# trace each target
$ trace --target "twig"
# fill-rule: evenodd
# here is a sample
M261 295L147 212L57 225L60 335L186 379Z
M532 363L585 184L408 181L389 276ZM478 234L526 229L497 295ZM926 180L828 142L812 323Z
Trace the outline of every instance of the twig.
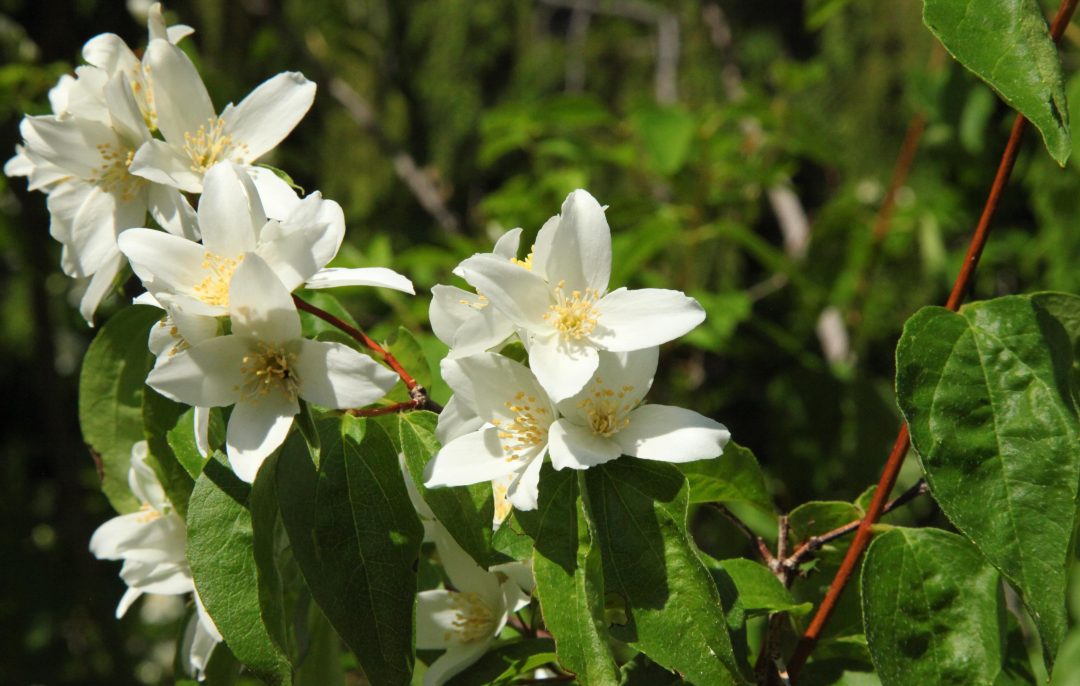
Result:
M392 353L357 328L352 326L332 314L293 295L293 300L298 309L309 313L336 327L359 342L384 360L391 369L397 373L409 392L411 401L401 405L412 405L408 408L403 407L394 409L376 408L369 410L350 410L350 413L371 412L360 416L374 416L404 409L425 409L440 413L442 407L427 396L427 392L404 368Z
M380 416L413 410L420 409L421 403L416 398L408 401L396 403L389 405L367 408L357 408L345 410L348 414L358 417L369 417Z
M893 487L910 443L907 424L901 427L866 515L857 530L853 541L821 604L799 642L788 666L793 680L797 680L799 672L816 645L823 629L870 539L872 526L881 516L887 495ZM947 309L956 311L969 287L989 233L990 222L996 210L1003 189L1010 177L1027 123L1023 115L1017 115L980 219L972 239L963 265L946 304ZM1080 0L1062 0L1050 30L1053 40L1058 43Z
M713 502L708 505L724 516L730 521L745 535L754 543L759 554L764 562L772 569L776 562L776 558L771 551L763 538L755 533L729 509L721 503Z

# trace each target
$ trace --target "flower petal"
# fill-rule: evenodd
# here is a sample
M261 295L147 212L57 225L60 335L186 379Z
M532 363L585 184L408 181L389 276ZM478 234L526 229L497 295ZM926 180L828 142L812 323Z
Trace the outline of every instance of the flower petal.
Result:
M505 259L510 260L518 256L521 235L524 229L519 228L515 228L505 232L496 242L493 248L492 254Z
M341 343L302 339L296 365L300 386L299 394L306 400L325 407L337 409L356 408L375 402L386 394L396 383L398 376L372 359Z
M195 406L193 409L193 425L197 450L202 457L206 457L210 454L209 433L210 408L206 407Z
M452 645L438 658L430 665L424 675L423 686L439 686L445 683L471 665L478 661L490 648L491 640L461 645Z
M206 270L202 267L206 252L202 246L185 238L150 229L134 228L123 232L117 239L119 248L128 258L136 275L147 285L153 284L155 289L167 292L192 294L194 287L206 277Z
M80 301L79 307L80 313L89 325L93 326L93 318L97 308L101 301L111 291L117 276L125 261L123 255L118 252L104 264L99 266L92 277Z
M676 338L690 331L705 319L705 311L696 300L679 291L663 289L647 289L629 290L621 288L608 294L599 301L596 306L600 313L598 325L589 338L607 350L624 351L659 345Z
M545 337L530 337L528 346L531 369L544 388L554 400L558 401L578 393L593 375L599 365L597 350L592 346L578 342L563 341L558 334L552 334Z
M198 216L203 243L208 251L220 256L232 259L246 252L255 251L260 231L267 220L254 184L242 168L231 162L222 162L213 166L206 174L203 180L203 193L199 201Z
M238 400L243 379L241 371L243 357L247 354L247 348L236 335L229 335L210 339L173 355L165 355L159 358L147 378L147 384L166 397L188 405L204 407L217 407L231 405Z
M246 146L244 152L245 162L250 163L274 147L286 137L306 114L314 101L316 85L297 72L284 72L273 77L259 86L237 105L227 107L222 115L226 130L237 144Z
M513 324L493 308L487 307L473 315L459 327L453 340L453 346L449 354L453 357L465 357L497 347L514 334L515 330Z
M593 399L599 399L600 393L618 406L620 416L638 405L650 389L657 369L659 348L654 346L640 350L625 352L598 351L598 367L592 377L578 393L558 403L558 409L563 416L571 418L578 424L587 425L590 420L587 413Z
M255 166L250 166L245 168L259 192L259 197L268 218L283 220L300 202L297 192L272 170L265 167Z
M255 253L247 253L233 275L229 287L229 313L232 321L233 331L237 335L271 344L283 344L300 338L301 332L300 319L290 294L270 267Z
M610 274L612 256L610 231L604 211L594 197L587 192L579 189L569 194L563 205L559 224L549 246L544 268L547 278L553 282L565 281L565 291L583 291L590 289L599 295L607 290Z
M552 301L550 290L546 282L540 277L504 259L490 255L479 254L463 261L459 267L465 279L515 324L533 331L544 332L553 330L544 318Z
M496 428L487 427L456 439L442 447L426 468L425 486L429 488L444 486L459 486L490 481L515 472L518 466L518 462L509 462L503 456Z
M432 297L429 307L429 319L433 333L445 344L452 347L457 331L465 322L476 314L478 307L483 307L487 304L476 294L453 286L443 285L436 285L431 290Z
M626 454L645 459L679 463L718 457L731 435L724 425L700 414L683 408L658 405L643 405L629 415L630 424L612 437Z
M167 185L189 193L200 193L202 189L202 176L191 169L191 160L177 148L161 140L153 139L143 143L136 152L129 167L130 173L147 179L156 183Z
M216 120L216 113L206 88L194 65L182 50L165 40L153 38L146 49L144 61L150 72L158 127L167 141L174 146L184 146L186 134L194 134L200 128Z
M556 215L547 220L538 233L533 248L532 271L542 277L549 280L547 265L548 257L551 253L552 243L560 222L560 216Z
M230 415L226 438L228 459L237 477L252 484L263 461L284 442L299 407L296 401L283 393L271 392L253 399L238 402Z
M422 650L442 650L453 644L450 637L456 634L458 630L454 623L457 617L457 592L442 589L417 592L416 605L416 648Z
M553 466L557 470L568 468L582 470L616 459L622 455L622 449L614 440L596 435L589 429L573 423L564 418L555 422L549 429L549 452Z
M139 70L141 66L138 59L121 37L112 33L105 33L93 37L84 44L82 51L82 57L89 64L99 68L109 74L115 74L119 72L129 73Z
M346 286L369 286L389 288L411 294L415 294L414 284L406 277L388 268L373 267L371 268L323 268L307 280L305 287L311 289L321 289Z
M491 353L479 353L466 358L457 358L461 372L471 380L475 405L479 416L486 422L503 421L514 422L519 411L509 409L509 404L527 406L527 411L533 414L538 429L546 430L547 426L555 419L555 408L544 389L530 370L523 365L504 356Z
M540 473L543 462L543 452L532 460L528 465L510 485L507 490L507 497L515 509L523 511L530 511L537 508L539 495L538 490Z
M148 196L148 208L155 221L169 233L197 242L201 237L196 213L184 196L174 187L158 183L154 183L150 185Z

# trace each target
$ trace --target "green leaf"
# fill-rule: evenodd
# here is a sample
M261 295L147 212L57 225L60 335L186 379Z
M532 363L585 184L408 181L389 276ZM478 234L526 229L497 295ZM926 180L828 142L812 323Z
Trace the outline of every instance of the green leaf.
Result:
M427 465L439 449L439 445L433 434L439 417L429 411L399 413L398 418L400 443L409 473L420 494L437 518L461 547L483 567L507 561L496 553L492 546L492 523L494 508L491 485L486 482L466 487L427 489L423 484L423 477Z
M276 463L279 457L275 454L268 457L258 473L249 498L253 530L253 553L257 571L259 605L262 617L270 638L283 654L289 656L295 653L295 640L291 624L295 613L296 593L296 582L303 583L295 571L295 562L279 511L276 472Z
M256 566L253 543L252 517L246 506L247 485L237 479L226 465L224 456L218 452L197 481L191 497L187 522L188 530L187 553L196 587L204 604L234 655L259 677L270 684L291 684L291 668L286 657L273 643L261 616ZM219 486L219 482L227 482L226 490Z
M490 650L477 662L447 682L447 686L496 686L516 683L519 677L526 676L546 664L556 661L554 641L547 639L530 639L509 644Z
M810 501L795 508L788 515L791 543L797 545L814 536L823 534L859 519L864 515L864 511L852 503L840 501ZM838 544L844 546L850 541L846 539Z
M868 551L861 577L864 619L869 649L884 686L939 684L991 684L1002 667L1006 610L998 572L983 559L977 549L960 536L937 529L895 528L875 538Z
M811 603L796 603L789 591L772 572L762 565L747 559L736 558L720 561L718 567L729 576L736 587L738 602L749 615L779 612L788 612L796 616L805 614L814 608Z
M745 502L769 513L775 512L773 502L766 486L764 476L752 451L733 442L729 442L724 448L723 454L719 458L684 463L677 465L686 478L689 485L689 499L690 503L715 502Z
M114 508L121 514L137 510L140 505L131 493L127 481L132 445L144 439L143 390L151 359L147 344L149 328L163 317L161 309L147 306L129 306L111 317L97 334L84 356L79 383L79 419L84 439L101 460L102 490Z
M1044 17L1036 0L924 0L924 22L952 56L995 90L1005 102L1029 119L1041 132L1048 151L1059 164L1064 165L1071 152L1068 109L1061 65Z
M1080 686L1080 628L1074 628L1065 639L1060 648L1050 682L1050 686Z
M295 686L345 686L346 678L342 663L341 640L317 604L309 603L308 619L309 635L306 649L302 656L302 660L297 666L294 682Z
M957 314L941 308L924 308L908 321L897 350L897 391L899 405L910 427L912 444L922 463L932 493L949 519L1018 590L1029 608L1044 643L1048 665L1066 632L1066 567L1077 509L1076 496L1080 473L1080 432L1068 380L1073 361L1071 343L1060 323L1028 297L1013 296L970 305Z
M666 107L650 106L634 114L633 120L648 160L653 168L662 176L672 175L684 165L691 150L697 122L690 113L679 107L672 106Z
M413 667L413 611L417 586L416 567L423 531L406 491L395 448L381 426L348 416L317 419L321 448L319 468L316 474L305 440L295 431L285 443L275 466L279 507L295 556L312 595L343 640L351 647L371 684L409 684Z
M554 637L559 663L576 674L581 686L612 686L618 682L614 659L611 652L605 615L604 582L601 555L585 501L586 495L581 492L576 474L572 470L554 471L548 463L542 467L538 510L519 514L519 520L536 542L532 559L536 585L535 596L539 599L545 624Z
M612 634L638 648L661 666L678 672L696 684L746 684L736 663L719 594L711 576L703 564L686 530L688 501L686 481L673 465L630 458L624 458L585 472L589 501L603 560L604 588L623 597L630 616L629 625L612 630Z
M184 406L165 397L148 387L143 388L143 407L144 435L147 442L151 464L160 481L167 496L181 517L186 518L188 501L194 485L193 478L180 463L167 441L167 434L176 424L183 411Z
M315 306L336 317L353 327L359 327L356 321L336 297L322 290L300 290L295 294L308 303ZM305 338L315 338L321 333L333 333L347 336L340 329L320 318L300 310L302 333ZM350 337L350 342L355 343Z

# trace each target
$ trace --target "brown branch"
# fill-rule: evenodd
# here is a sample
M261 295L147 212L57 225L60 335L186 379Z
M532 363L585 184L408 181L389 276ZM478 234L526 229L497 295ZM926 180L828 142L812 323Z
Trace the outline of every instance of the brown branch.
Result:
M360 417L369 417L380 416L419 409L421 409L421 403L418 399L413 399L408 401L396 403L389 405L366 408L357 408L345 410L350 415Z
M907 424L901 427L866 515L858 527L855 537L821 604L800 640L788 665L792 681L797 680L799 672L816 645L823 629L869 541L873 524L877 522L883 511L887 494L892 490L910 443ZM989 233L990 222L996 210L1002 192L1011 174L1027 123L1023 115L1017 115L1015 122L962 267L946 304L947 309L956 311L969 287ZM1062 0L1050 30L1053 40L1058 43L1080 0Z
M358 416L376 416L406 409L424 409L441 413L442 407L428 396L426 390L407 372L394 355L359 329L293 294L293 300L297 308L321 319L341 330L359 342L381 358L399 376L409 392L411 400L405 403L399 403L400 407L390 406L394 409L380 408L350 410L349 412Z
M755 544L758 553L762 559L772 570L775 565L776 559L763 538L754 532L729 509L721 503L715 502L709 504L710 507L724 516Z

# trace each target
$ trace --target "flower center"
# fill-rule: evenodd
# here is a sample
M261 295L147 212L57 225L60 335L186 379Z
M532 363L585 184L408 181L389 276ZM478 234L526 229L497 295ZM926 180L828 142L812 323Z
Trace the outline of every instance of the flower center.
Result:
M162 513L155 509L148 503L144 503L140 506L138 521L141 523L148 523L156 520L162 517Z
M494 507L493 520L496 524L501 524L509 515L512 509L512 505L508 498L508 485L501 482L492 482Z
M259 341L254 350L242 358L241 372L245 377L241 391L242 398L246 400L256 400L260 397L268 395L272 390L278 389L291 399L295 400L299 392L300 380L295 369L296 354L278 346Z
M464 298L459 299L458 303L472 308L478 311L483 309L490 304L489 300L484 295L477 293L477 300L469 300Z
M243 255L233 258L227 258L208 251L204 255L204 260L200 266L210 272L205 278L194 287L194 293L199 300L211 305L227 307L229 302L229 286L233 274L243 259Z
M547 439L547 431L551 421L548 409L542 406L534 406L538 399L534 396L530 396L519 390L514 396L513 400L504 402L504 405L514 417L509 421L496 418L491 423L499 429L497 434L507 461L522 459L524 453L542 445Z
M561 279L555 289L554 296L556 301L542 317L556 329L564 341L578 340L589 335L595 328L601 312L594 306L600 295L594 290L588 287L584 292L575 289L567 295L564 291L566 281Z
M224 132L224 120L219 118L210 118L207 123L201 126L194 134L187 131L184 135L185 142L183 148L192 162L190 169L197 173L206 173L215 163L228 159L232 154L236 163L243 163L244 153L248 150L245 144L237 145L233 142L232 138Z
M590 427L594 434L605 438L609 438L619 431L629 426L630 422L628 415L634 407L634 403L625 400L627 394L633 391L633 386L625 385L618 391L606 387L601 377L596 377L594 381L596 385L592 392L578 403L578 407L582 409L588 420Z
M476 592L464 593L450 591L450 603L455 612L454 618L451 622L454 632L447 632L445 638L449 640L454 639L460 643L465 644L492 637L496 623L494 614Z
M147 128L152 132L157 130L157 118L152 89L151 70L149 66L136 67L131 73L129 80L136 102Z
M130 174L129 169L134 156L134 150L105 143L96 146L102 160L101 166L94 168L88 181L99 186L104 191L118 194L123 202L130 202L138 191L147 183L146 179Z
M535 245L534 245L528 255L522 260L515 257L509 259L511 262L526 269L527 270L532 271L532 262L535 249Z

